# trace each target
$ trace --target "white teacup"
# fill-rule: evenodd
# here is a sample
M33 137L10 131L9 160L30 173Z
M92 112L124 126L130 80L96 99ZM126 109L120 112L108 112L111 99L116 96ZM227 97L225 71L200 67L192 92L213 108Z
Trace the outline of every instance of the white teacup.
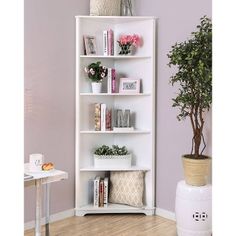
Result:
M30 154L29 159L29 171L32 172L37 172L42 170L42 166L44 162L44 155L42 154Z

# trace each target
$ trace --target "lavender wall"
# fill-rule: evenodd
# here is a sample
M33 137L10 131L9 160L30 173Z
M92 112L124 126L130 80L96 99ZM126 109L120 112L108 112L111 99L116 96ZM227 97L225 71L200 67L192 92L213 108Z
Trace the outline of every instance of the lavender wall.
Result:
M74 85L75 79L74 68L75 64L74 45L75 34L74 29L74 15L89 13L89 0L52 0L48 1L38 0L25 0L25 88L27 104L25 118L25 161L27 161L30 153L39 152L44 153L47 161L56 162L56 167L69 172L69 179L52 185L52 196L51 212L54 213L70 209L74 207L74 127ZM174 95L174 89L167 83L172 71L166 66L168 62L166 55L175 42L185 40L204 14L211 16L211 0L202 0L194 1L184 0L180 1L160 0L135 0L136 10L136 15L151 15L159 18L158 29L158 55L157 112L157 206L167 210L174 211L175 186L178 181L183 178L183 174L180 157L182 153L188 152L190 148L191 132L189 121L179 123L176 119L177 111L171 107L171 99ZM35 202L34 188L27 188L25 192L25 222L29 221L34 219L34 212ZM207 154L211 154L211 118L209 114L206 132L208 144Z
M75 90L74 84L75 80L75 15L88 13L88 9L87 0L82 1L76 0L25 0L25 80L26 100L27 104L25 116L25 161L28 161L28 157L30 153L44 153L47 161L51 161L56 164L56 168L66 170L69 174L69 179L60 183L56 183L51 186L51 212L54 213L74 208L74 179L75 175L74 168L75 163L74 158L74 149L75 142L74 138ZM25 222L35 219L35 188L27 188L25 191Z

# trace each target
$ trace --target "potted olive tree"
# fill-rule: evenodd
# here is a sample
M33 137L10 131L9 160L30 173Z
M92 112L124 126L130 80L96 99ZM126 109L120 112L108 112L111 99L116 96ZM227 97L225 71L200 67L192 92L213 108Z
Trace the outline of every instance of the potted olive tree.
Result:
M185 179L188 184L198 186L205 185L209 174L209 166L211 158L205 155L203 155L206 145L204 138L203 131L205 121L204 118L204 113L210 109L212 102L212 24L210 19L205 16L201 18L200 25L197 26L197 31L191 33L192 37L188 40L181 43L176 43L172 48L168 55L170 61L168 65L177 67L177 72L169 79L172 86L176 84L178 85L178 91L176 96L173 100L173 107L178 107L181 112L177 115L178 120L189 119L191 124L193 133L191 153L182 156Z

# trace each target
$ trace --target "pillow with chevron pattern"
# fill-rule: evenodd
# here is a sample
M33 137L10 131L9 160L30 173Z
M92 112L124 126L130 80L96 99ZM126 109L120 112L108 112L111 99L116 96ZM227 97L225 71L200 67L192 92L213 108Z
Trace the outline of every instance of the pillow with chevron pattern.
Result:
M144 182L144 172L142 171L111 171L110 176L110 181L109 202L111 203L126 204L131 206L138 207L142 207L143 205Z

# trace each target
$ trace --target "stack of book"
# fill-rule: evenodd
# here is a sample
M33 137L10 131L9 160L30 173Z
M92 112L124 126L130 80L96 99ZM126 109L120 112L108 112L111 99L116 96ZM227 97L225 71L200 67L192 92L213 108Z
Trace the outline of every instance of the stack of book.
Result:
M95 112L94 117L95 123L94 128L95 126L95 131L108 131L112 130L112 110L107 108L105 103L95 103Z
M112 29L107 30L103 31L103 52L104 56L107 56L114 55L114 34Z
M107 81L107 93L115 93L116 91L116 72L114 68L108 68Z
M107 207L108 205L108 177L102 178L98 176L94 178L94 206L97 207Z

